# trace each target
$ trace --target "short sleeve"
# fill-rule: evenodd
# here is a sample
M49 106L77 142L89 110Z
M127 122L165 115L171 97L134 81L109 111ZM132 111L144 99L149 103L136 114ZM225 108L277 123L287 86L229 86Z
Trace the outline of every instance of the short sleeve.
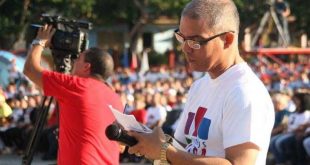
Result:
M50 71L45 70L42 75L43 83L43 90L45 95L48 96L53 96L57 98L60 98L64 96L68 93L71 93L65 91L78 92L81 85L83 86L83 82L80 82L78 78L74 76L68 75L61 73Z
M255 92L258 91L247 87L238 87L228 95L224 104L222 125L223 129L223 142L224 148L227 148L236 145L248 142L251 142L255 144L260 148L268 143L270 138L270 134L274 121L274 113L272 104L269 100L269 95L267 95L263 92Z

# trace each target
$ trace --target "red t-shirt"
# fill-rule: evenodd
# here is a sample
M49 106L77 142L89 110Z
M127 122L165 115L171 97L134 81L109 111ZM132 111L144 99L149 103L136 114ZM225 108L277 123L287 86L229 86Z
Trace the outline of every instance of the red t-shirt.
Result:
M104 165L108 164L115 165L119 164L119 147L118 143L108 140L105 134L105 130L108 125L112 123L115 119L108 106L111 105L118 110L123 111L123 107L120 98L115 92L102 82L98 80L90 78L83 78L75 76L67 75L56 72L44 71L43 74L43 88L46 96L53 96L57 99L60 108L59 113L59 139L58 162L59 165L77 165L81 164L98 165Z
M137 121L143 124L146 124L147 119L146 114L147 116L147 113L145 109L141 109L139 110L135 110L130 113L135 117Z

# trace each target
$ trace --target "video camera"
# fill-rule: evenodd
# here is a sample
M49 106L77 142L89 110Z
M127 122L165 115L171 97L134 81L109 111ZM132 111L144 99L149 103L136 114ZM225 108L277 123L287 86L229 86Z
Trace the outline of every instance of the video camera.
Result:
M42 14L40 20L43 24L45 24L52 25L56 30L51 40L51 45L50 49L53 51L54 50L58 52L62 52L66 53L71 54L71 58L77 58L79 53L87 49L88 47L88 37L87 32L84 31L86 30L90 30L92 27L92 23L84 21L70 20L63 18L60 16L51 16L47 14ZM37 33L38 29L44 25L33 24L30 26L35 28L35 33Z
M85 21L81 21L65 19L60 16L51 16L47 14L42 14L40 18L39 24L31 24L31 25L27 34L26 39L29 43L34 39L37 34L39 28L45 24L52 25L56 30L52 38L50 47L52 54L54 63L56 67L56 71L67 73L71 72L73 59L77 59L79 54L88 48L88 37L87 30L90 30L92 27L92 23Z

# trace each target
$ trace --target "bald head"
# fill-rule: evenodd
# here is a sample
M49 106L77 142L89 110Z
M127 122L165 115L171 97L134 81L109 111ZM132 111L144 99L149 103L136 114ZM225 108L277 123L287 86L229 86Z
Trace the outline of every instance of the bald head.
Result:
M208 28L215 33L227 31L235 31L237 34L239 31L239 15L236 7L233 1L231 0L192 0L191 2L186 5L182 12L182 17L186 16L192 19L200 19L205 20L205 22Z

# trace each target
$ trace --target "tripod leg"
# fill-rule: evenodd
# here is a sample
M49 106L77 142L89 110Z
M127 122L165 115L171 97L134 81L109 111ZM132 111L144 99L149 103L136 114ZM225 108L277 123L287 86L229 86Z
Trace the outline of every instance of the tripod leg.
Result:
M271 15L275 23L280 36L282 39L285 46L289 45L288 44L288 42L283 30L282 26L281 26L278 18L274 10L275 9L271 9Z
M47 97L45 97L42 102L39 111L40 111L38 117L38 118L35 124L34 130L32 131L31 138L28 143L25 154L22 159L22 165L30 165L32 161L36 145L41 134L43 129L44 124L45 125L48 114L49 109L53 99L52 96L50 99L46 108L45 103L45 102L47 99Z
M266 12L263 17L260 23L259 27L254 36L252 41L251 42L251 47L254 47L259 37L262 33L263 32L263 28L264 28L267 22L270 15L270 13L268 12Z

